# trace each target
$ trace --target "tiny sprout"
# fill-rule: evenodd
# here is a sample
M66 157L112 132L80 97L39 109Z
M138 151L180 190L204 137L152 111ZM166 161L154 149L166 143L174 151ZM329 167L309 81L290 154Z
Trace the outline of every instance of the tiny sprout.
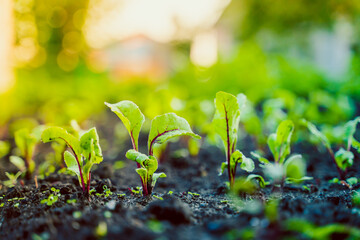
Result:
M104 197L106 198L113 194L109 188L105 185L103 187L103 193L96 193L95 195L100 197Z
M131 193L132 194L134 195L135 193L135 195L140 194L140 187L135 187L135 189L133 188L128 188L128 189Z
M10 188L15 186L17 182L17 180L20 176L23 173L21 172L20 171L15 174L10 173L6 172L5 173L6 177L7 175L8 180L2 182L2 184Z
M41 202L39 203L44 204L48 204L46 205L50 206L57 202L60 195L59 193L53 193L55 194L50 194L48 197L48 198L41 200Z
M281 186L284 182L291 183L299 183L313 178L305 176L306 172L306 165L304 160L300 154L296 154L289 157L291 151L290 146L291 142L291 138L294 130L294 123L290 120L283 120L277 128L276 133L272 133L268 138L268 145L270 150L273 155L274 163L272 163L267 159L254 152L250 153L258 159L261 164L261 167L265 168L265 174L273 180L275 184L280 182Z
M163 198L159 196L154 195L152 196L160 200L163 200Z
M306 192L310 192L310 188L307 186L303 185L302 187L304 191L305 190Z
M77 202L77 200L75 199L68 199L66 202L69 204L73 204Z
M358 183L358 179L355 177L349 177L351 178L347 178L346 181L348 184L352 186L353 185L357 184Z
M327 137L319 130L317 128L314 124L302 118L302 124L307 127L310 132L319 139L326 148L330 155L337 169L340 179L344 180L347 169L353 165L354 155L351 151L351 147L355 148L360 154L360 144L354 137L356 130L357 125L360 121L360 116L350 121L345 124L345 125L341 127L342 131L342 135L344 142L344 147L341 147L335 154L332 148L331 143Z
M30 179L32 174L35 169L35 163L33 159L33 154L36 146L40 139L39 133L43 130L43 126L38 126L31 131L26 128L21 129L15 132L14 136L16 145L22 155L18 156L10 156L10 162L16 166L21 172L26 172L26 178Z
M190 192L189 190L188 194L190 195L194 198L198 198L200 195L201 194Z
M122 198L126 196L126 194L124 193L120 193L122 194L118 194L117 193L118 197Z

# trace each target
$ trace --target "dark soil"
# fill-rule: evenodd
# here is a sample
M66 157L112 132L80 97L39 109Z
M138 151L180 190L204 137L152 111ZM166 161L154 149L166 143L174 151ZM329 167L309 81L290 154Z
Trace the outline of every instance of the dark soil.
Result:
M327 154L320 154L315 147L296 145L292 152L302 153L308 161L308 175L315 178L300 185L286 185L281 189L276 190L271 186L259 190L254 194L240 194L235 197L228 196L225 182L228 175L218 176L218 170L225 157L220 149L204 144L197 159L175 153L182 144L172 144L165 162L160 165L158 171L166 173L168 177L158 181L154 194L163 201L153 196L145 198L128 190L140 185L138 176L134 171L135 163L127 160L124 168L114 171L112 167L112 160L106 158L93 173L92 188L96 191L91 194L90 201L83 196L76 177L63 174L53 174L42 180L38 180L38 189L33 181L2 191L0 204L4 204L0 209L0 239L95 239L99 238L112 239L312 239L315 232L299 223L307 222L319 227L335 223L346 225L345 229L329 233L329 239L344 239L349 236L350 227L360 228L360 215L351 200L354 190L360 188L360 183L351 188L340 184L329 184L329 180L337 176L336 168ZM52 186L60 191L59 200L50 206L40 203L42 199L48 198ZM348 177L352 176L359 177L359 156L357 155L352 169L347 173ZM113 192L108 196L99 196L95 193L103 193L104 185ZM269 205L269 199L277 199L277 204ZM236 176L248 175L240 169ZM317 238L324 239L326 235L319 234ZM263 174L257 166L256 173ZM293 223L294 219L304 220ZM123 153L118 159L124 159ZM271 211L271 206L274 206L275 211ZM105 225L107 230L101 231ZM76 202L68 201L75 198ZM245 148L244 153L250 153Z

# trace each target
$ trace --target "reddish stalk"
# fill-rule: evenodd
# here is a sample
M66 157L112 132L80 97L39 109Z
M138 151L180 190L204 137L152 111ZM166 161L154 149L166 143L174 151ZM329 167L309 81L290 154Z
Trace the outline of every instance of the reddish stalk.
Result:
M139 175L143 191L143 193L145 196L148 195L147 190L147 188L145 188L145 185L142 178ZM130 130L130 135L133 149L137 151L138 151L138 148L136 147L135 140L134 140L132 132ZM141 165L137 162L136 161L137 167L137 168L141 168Z
M73 148L65 139L61 138L61 139L65 141L66 145L67 144L74 154L76 160L78 165L79 171L81 177L81 181L83 193L87 192L86 191L86 187L83 176L81 167L78 157Z
M225 118L226 122L227 140L227 155L228 171L230 187L232 190L234 183L234 179L235 173L232 173L230 167L231 167L230 162L231 155L230 144L229 126L228 118L226 108L224 104Z

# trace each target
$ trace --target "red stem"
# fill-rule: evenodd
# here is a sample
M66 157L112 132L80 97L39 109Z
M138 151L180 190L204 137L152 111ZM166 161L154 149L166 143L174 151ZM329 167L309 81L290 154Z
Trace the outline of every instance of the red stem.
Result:
M80 175L81 179L82 188L84 193L86 192L86 188L82 172L82 170L78 157L73 148L64 138L59 138L62 139L67 144L74 154L76 160L78 165Z
M89 195L90 191L90 187L91 177L91 172L89 172L89 175L87 187L87 192Z
M135 140L134 140L132 132L130 132L130 135L133 149L137 151L138 151L138 149L135 143ZM145 185L142 178L139 175L142 186L143 192L144 195L148 195L147 192L147 187L145 190ZM141 168L141 165L137 162L136 161L137 167L137 168Z
M224 106L225 116L226 123L227 139L227 155L228 171L230 186L230 188L233 188L234 182L234 180L235 172L234 175L232 174L230 162L231 153L230 148L230 141L229 128L229 124L228 120L227 113L225 105L222 106Z

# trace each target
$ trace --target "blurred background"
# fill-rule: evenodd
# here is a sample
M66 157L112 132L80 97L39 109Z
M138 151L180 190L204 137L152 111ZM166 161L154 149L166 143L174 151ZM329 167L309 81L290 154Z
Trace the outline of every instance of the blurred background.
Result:
M104 100L113 103L125 99L132 100L138 104L148 119L160 114L171 111L185 117L199 133L206 133L213 114L213 100L217 91L223 90L234 94L243 93L247 95L251 109L242 117L249 133L260 134L262 126L268 126L270 133L282 118L306 118L318 124L337 124L359 114L360 86L360 0L297 0L293 1L247 0L68 0L1 0L0 8L0 139L9 138L17 127L12 125L20 121L25 125L32 121L42 124L67 125L73 118L80 124L91 121L88 125L105 124L107 111Z

